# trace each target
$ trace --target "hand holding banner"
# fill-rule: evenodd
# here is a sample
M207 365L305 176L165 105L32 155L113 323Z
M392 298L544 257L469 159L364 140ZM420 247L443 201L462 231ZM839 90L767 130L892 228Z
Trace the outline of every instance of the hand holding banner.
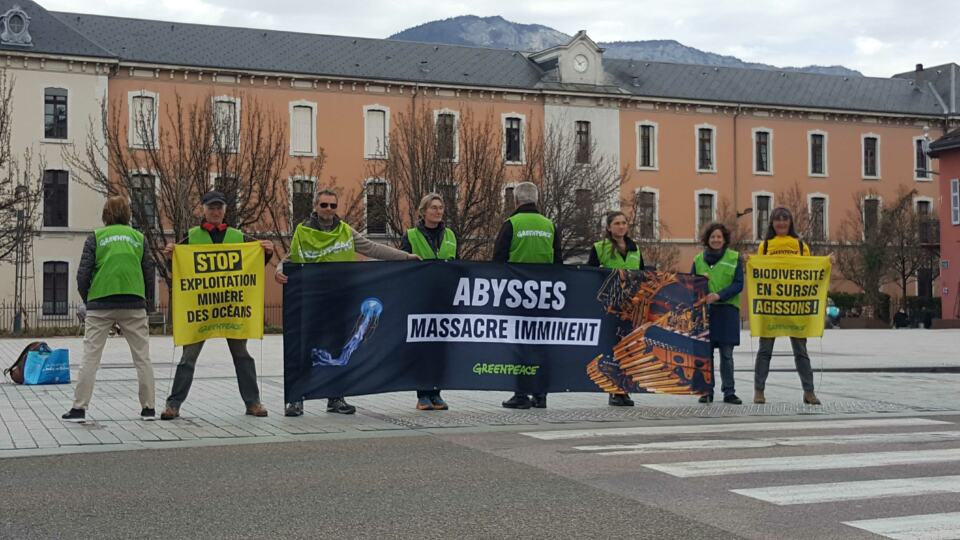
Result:
M751 256L747 262L747 290L749 298L749 314L751 335L755 337L819 337L823 334L827 292L829 287L831 264L828 257L797 256L758 256Z
M264 249L257 241L237 244L176 245L173 257L173 318L174 341L176 345L190 344L218 337L234 339L259 339L263 337L264 303Z

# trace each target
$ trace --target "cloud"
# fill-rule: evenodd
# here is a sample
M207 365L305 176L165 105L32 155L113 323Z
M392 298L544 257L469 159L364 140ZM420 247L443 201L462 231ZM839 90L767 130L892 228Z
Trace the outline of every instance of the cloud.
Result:
M853 39L857 53L869 56L874 55L882 50L885 46L885 44L879 40L875 38L864 36L859 36Z

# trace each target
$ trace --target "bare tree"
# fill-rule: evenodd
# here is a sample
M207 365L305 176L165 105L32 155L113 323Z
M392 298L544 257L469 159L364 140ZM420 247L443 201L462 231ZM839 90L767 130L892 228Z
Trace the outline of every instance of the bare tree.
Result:
M679 249L676 244L667 239L670 235L669 229L666 225L657 222L655 211L655 202L651 200L644 201L642 196L643 192L639 192L630 200L621 200L620 206L630 224L630 236L634 239L641 251L644 265L658 270L673 271L678 270L680 255Z
M718 207L717 214L717 221L725 225L730 232L731 237L730 241L729 248L742 253L746 252L755 241L751 236L751 230L742 219L747 214L741 215L737 213L736 208L727 197L721 197Z
M842 227L838 251L835 256L836 266L842 274L844 279L858 286L864 293L864 304L875 312L879 308L881 287L889 282L892 253L890 249L890 233L891 223L883 218L900 205L901 201L895 203L892 210L883 208L879 198L875 192L858 192L853 195L854 207L849 213Z
M581 137L562 127L569 123L561 120L548 123L543 134L532 139L532 146L527 155L524 177L537 184L540 190L540 211L553 221L560 237L561 249L565 259L585 257L600 234L602 214L618 203L620 187L627 172L619 170L615 157L601 153L595 140Z
M788 209L793 217L795 228L797 233L804 242L811 246L822 241L813 234L814 228L813 218L805 195L801 188L799 182L795 182L792 186L784 191L780 191L776 195L777 206L782 206Z
M370 161L366 176L383 182L366 183L362 194L368 201L366 219L361 221L368 232L394 233L395 240L399 243L400 234L418 221L417 207L422 197L431 192L438 192L443 196L445 204L445 224L458 233L460 258L471 260L486 259L490 255L493 239L501 222L501 196L507 171L499 146L500 129L492 114L478 117L465 109L458 118L452 114L435 114L429 101L420 107L398 114L388 141L383 159ZM373 227L374 221L387 225Z
M889 236L889 268L901 291L901 306L906 308L906 303L908 282L917 276L921 269L931 267L931 255L923 246L921 230L925 216L918 214L912 201L917 192L901 186L898 192L896 201L884 211L884 220Z
M199 199L209 189L221 190L228 198L227 223L260 238L272 238L286 248L291 218L285 171L288 166L288 137L284 119L262 107L256 99L239 93L228 100L217 100L213 97L187 103L178 93L160 114L151 99L135 100L129 117L119 102L102 103L101 123L90 122L88 144L83 149L64 148L63 156L78 182L102 194L124 194L130 197L135 226L144 233L150 255L168 286L172 276L162 253L165 243L183 238L199 218ZM316 158L299 159L294 173L318 178L324 162L322 148Z

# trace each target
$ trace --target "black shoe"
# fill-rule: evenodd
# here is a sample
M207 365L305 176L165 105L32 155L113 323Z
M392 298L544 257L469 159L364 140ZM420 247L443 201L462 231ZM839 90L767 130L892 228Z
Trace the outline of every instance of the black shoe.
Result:
M288 417L298 417L303 415L303 401L294 401L286 404L285 408L284 415Z
M514 394L511 398L503 402L502 403L502 407L512 409L529 409L532 405L531 401L527 395L521 394Z
M542 409L547 408L547 394L533 394L532 396L531 403L532 407L536 408L540 408Z
M67 413L63 414L61 418L64 420L72 422L85 422L85 410L83 409L71 408Z
M154 408L147 408L145 407L141 410L140 415L141 419L147 421L151 421L156 419L156 412Z
M356 407L350 405L342 398L332 398L328 399L327 412L349 415L355 413Z
M724 396L723 401L725 403L734 404L738 405L742 404L742 401L739 397L734 394L729 394L731 395Z
M698 401L700 403L706 404L707 403L712 403L713 401L713 394L711 393L709 394L705 394L700 397Z
M608 405L612 406L631 407L635 405L634 401L630 398L628 394L610 394L608 400Z

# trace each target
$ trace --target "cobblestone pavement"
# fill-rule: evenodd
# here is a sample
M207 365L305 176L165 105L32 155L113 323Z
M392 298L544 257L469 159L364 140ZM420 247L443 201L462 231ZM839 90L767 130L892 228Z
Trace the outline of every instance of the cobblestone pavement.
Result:
M700 406L692 396L636 395L637 408L607 407L605 395L597 393L551 393L547 410L512 411L499 407L507 392L444 391L452 410L444 412L416 411L413 391L353 397L348 400L359 407L357 415L345 416L325 413L325 402L307 402L303 418L283 418L281 337L268 335L263 342L250 342L250 351L258 361L262 398L270 413L268 418L245 417L225 341L217 339L206 346L198 364L190 397L182 408L180 420L143 422L138 416L135 375L124 339L109 339L86 424L63 423L59 418L72 404L73 385L23 386L0 382L0 458L64 453L256 442L270 442L353 437L438 429L496 430L539 425L683 421L695 418L904 414L960 410L960 373L847 373L830 371L836 367L888 369L903 366L953 369L960 366L960 331L922 331L923 352L916 351L919 334L906 331L874 331L868 334L844 331L828 333L819 347L814 339L810 347L816 369L826 365L816 378L823 407L801 405L799 382L788 355L776 355L767 387L768 404L735 406L718 403ZM170 337L153 337L151 343L159 410L170 388L176 357ZM737 388L746 403L752 396L752 362L748 346L738 349ZM45 340L54 348L70 348L74 380L80 363L81 338L53 338ZM0 339L0 354L11 362L29 340ZM778 340L778 349L789 346L788 340Z

